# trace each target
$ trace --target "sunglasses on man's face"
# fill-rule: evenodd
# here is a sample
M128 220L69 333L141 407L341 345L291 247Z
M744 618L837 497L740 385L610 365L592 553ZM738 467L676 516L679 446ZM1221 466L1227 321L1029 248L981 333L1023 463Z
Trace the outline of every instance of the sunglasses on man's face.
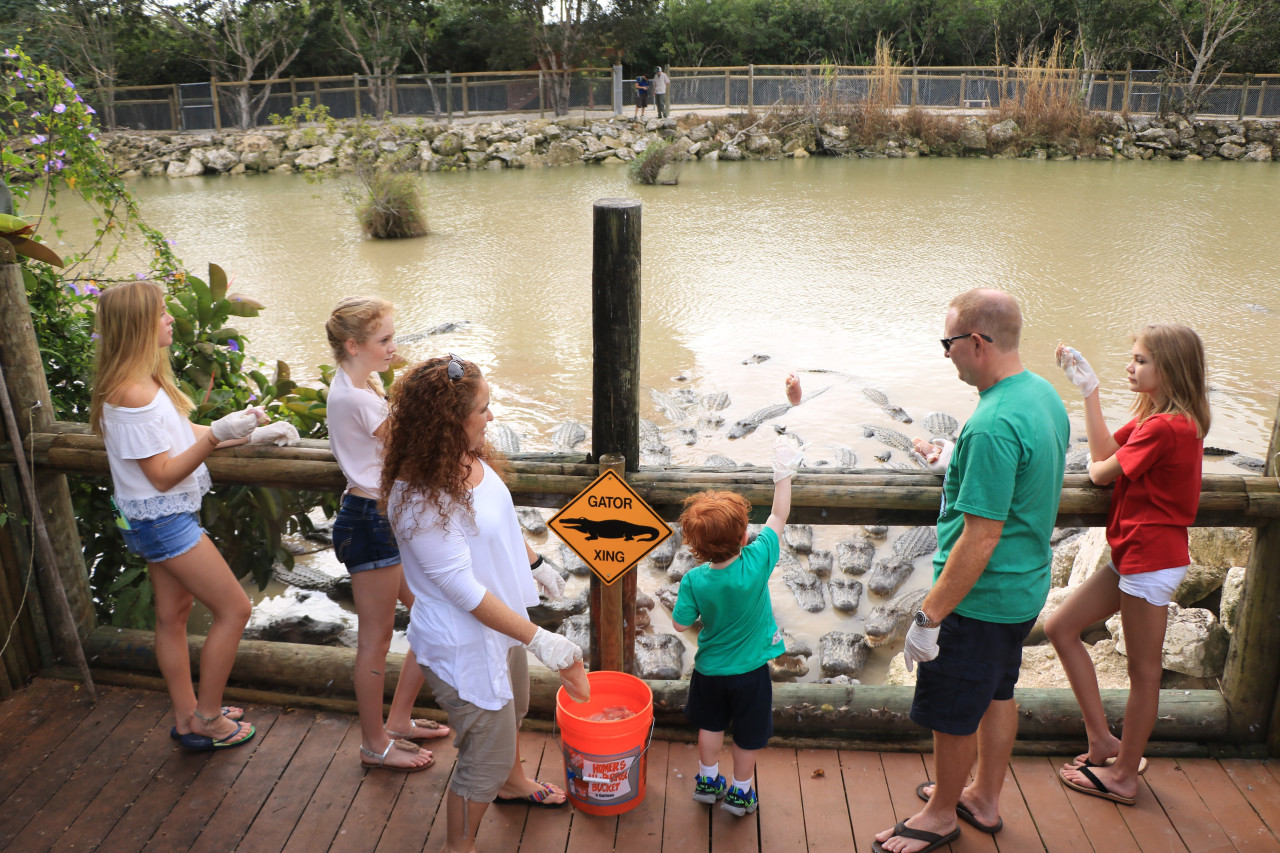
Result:
M991 337L982 333L969 332L942 339L940 340L945 352L949 352L953 343L959 340L970 337L975 334L987 342L994 342Z

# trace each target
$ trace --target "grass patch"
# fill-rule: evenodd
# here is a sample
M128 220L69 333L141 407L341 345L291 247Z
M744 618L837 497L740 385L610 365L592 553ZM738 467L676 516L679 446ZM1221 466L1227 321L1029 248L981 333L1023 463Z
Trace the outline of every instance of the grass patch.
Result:
M367 195L360 200L357 207L357 216L365 235L377 239L394 239L421 236L429 232L421 208L421 201L417 186L417 177L410 173L392 171L387 169L375 169L366 176L360 176L367 190Z
M1020 129L1020 138L1016 144L1031 145L1050 143L1059 147L1089 149L1096 145L1098 137L1109 129L1108 119L1087 110L1084 105L1078 68L1062 63L1063 47L1060 39L1056 39L1049 51L1020 54L1017 63L1005 85L1006 89L996 113L996 121L1014 120Z
M682 161L672 149L669 142L664 140L651 143L628 164L628 175L632 182L649 185L659 184L674 185L678 183L680 169Z

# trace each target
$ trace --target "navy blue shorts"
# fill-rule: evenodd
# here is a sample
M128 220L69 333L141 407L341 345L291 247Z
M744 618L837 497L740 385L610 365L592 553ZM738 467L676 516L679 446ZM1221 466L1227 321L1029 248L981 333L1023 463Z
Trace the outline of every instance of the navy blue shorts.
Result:
M772 717L772 685L767 664L747 673L724 676L703 675L695 670L692 674L685 711L686 716L692 724L701 730L723 732L733 723L733 743L741 749L754 750L765 748L773 732Z
M159 563L183 555L197 546L205 532L201 527L196 513L190 512L164 516L148 520L129 520L130 530L121 529L122 536L129 551L150 563Z
M377 508L378 501L348 493L344 497L332 529L332 537L335 554L351 574L397 565L401 562L400 552L388 520Z
M1022 657L1022 645L1034 624L1035 618L1021 623L994 623L953 614L943 620L938 640L939 654L937 658L920 664L910 718L919 725L944 734L963 736L975 733L990 703L1011 699L1019 674Z

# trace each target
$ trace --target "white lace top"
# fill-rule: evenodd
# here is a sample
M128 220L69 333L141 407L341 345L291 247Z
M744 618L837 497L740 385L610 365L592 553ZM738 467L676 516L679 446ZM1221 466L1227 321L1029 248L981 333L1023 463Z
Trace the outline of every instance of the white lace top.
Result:
M355 387L344 369L340 368L335 372L327 400L327 418L331 451L347 479L347 488L359 488L369 495L380 496L381 461L379 456L381 441L373 434L388 416L387 402L366 386Z
M167 492L159 492L146 477L137 461L167 452L172 456L180 453L195 443L195 436L189 421L178 412L167 394L160 390L148 405L135 408L119 407L104 403L102 418L104 438L118 508L128 519L143 521L180 513L195 512L200 509L202 495L211 489L211 480L207 467L202 463L194 472Z

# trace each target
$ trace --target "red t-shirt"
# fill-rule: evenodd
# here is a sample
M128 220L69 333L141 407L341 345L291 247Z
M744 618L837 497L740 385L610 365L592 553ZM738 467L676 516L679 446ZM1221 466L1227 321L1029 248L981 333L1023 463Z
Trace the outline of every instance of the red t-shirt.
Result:
M1194 522L1201 487L1203 440L1197 437L1195 421L1183 415L1157 414L1139 425L1135 419L1118 430L1114 436L1120 447L1115 456L1123 471L1116 480L1107 523L1107 538L1112 550L1112 561L1121 574L1134 574L1189 565L1187 528Z

